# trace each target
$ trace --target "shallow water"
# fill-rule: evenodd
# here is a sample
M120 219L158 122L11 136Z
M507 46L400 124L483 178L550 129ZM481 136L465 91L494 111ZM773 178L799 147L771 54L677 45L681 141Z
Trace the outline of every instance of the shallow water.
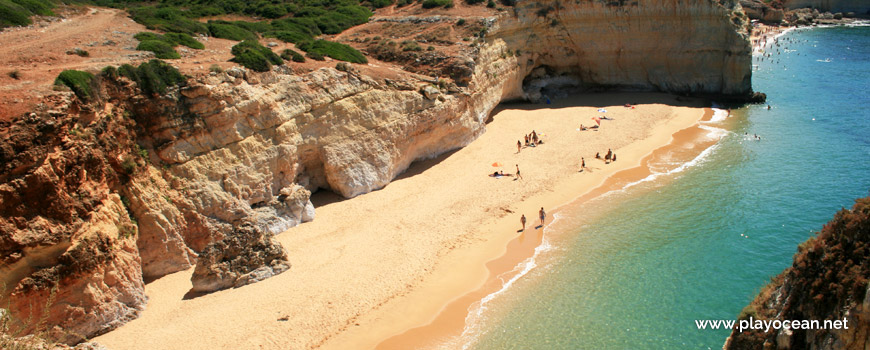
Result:
M476 349L644 349L721 348L730 330L696 330L695 319L733 319L768 279L789 265L797 246L832 217L837 209L850 206L855 198L868 195L870 184L870 76L870 27L838 27L793 31L782 38L791 39L772 60L758 61L753 80L755 90L766 92L772 109L759 105L736 110L731 117L707 127L724 134L720 142L688 166L585 204L564 206L556 215L559 219L547 228L547 249L536 256L530 272L485 304L471 323L463 342ZM674 155L674 161L662 160L658 170L673 169L690 160Z

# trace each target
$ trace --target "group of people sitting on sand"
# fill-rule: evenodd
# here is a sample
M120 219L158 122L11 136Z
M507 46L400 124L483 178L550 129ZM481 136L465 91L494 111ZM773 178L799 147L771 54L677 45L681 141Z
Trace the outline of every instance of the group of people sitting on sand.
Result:
M604 158L606 164L608 164L611 162L615 162L616 160L616 154L609 149L608 149L607 153ZM601 159L600 152L596 152L595 158L597 159Z
M540 144L544 143L542 139L540 139L536 131L532 130L531 134L524 135L525 143L523 144L527 147L535 147ZM518 140L517 144L518 150L517 154L520 152L523 146L522 142Z
M580 130L583 131L585 131L591 129L598 129L599 127L598 125L594 125L589 127L587 127L582 124L580 126Z

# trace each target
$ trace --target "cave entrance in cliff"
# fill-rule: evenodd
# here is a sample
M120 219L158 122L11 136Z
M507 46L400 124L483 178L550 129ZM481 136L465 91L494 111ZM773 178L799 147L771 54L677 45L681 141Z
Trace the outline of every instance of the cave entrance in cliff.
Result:
M331 204L341 202L347 199L339 194L328 188L319 188L311 194L310 200L315 209Z
M535 68L523 79L522 86L523 93L526 100L533 103L550 103L552 100L564 98L584 92L584 85L577 72L573 69L559 69L546 65L540 65Z

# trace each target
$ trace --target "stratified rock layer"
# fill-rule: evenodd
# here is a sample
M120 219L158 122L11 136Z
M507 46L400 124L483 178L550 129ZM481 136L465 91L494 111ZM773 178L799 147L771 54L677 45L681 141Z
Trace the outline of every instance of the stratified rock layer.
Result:
M838 12L855 12L861 14L870 14L867 10L870 10L870 2L863 0L785 0L783 2L785 7L790 10L802 8L813 8L821 11Z
M543 2L521 1L516 4L515 15L503 18L495 23L487 38L504 41L510 50L520 50L520 80L538 67L547 67L547 76L559 89L573 85L583 89L612 89L743 96L751 92L750 48L747 29L748 21L736 1L684 1L670 0L617 2L588 0L569 2ZM537 99L538 90L525 92L528 98ZM524 93L516 89L512 95L519 97Z

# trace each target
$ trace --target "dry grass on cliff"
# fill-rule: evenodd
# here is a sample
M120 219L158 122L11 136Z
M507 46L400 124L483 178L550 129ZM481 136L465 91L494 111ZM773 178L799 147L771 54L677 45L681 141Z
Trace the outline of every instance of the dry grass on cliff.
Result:
M48 298L38 319L34 321L32 317L37 313L31 312L31 317L23 321L16 320L11 314L9 304L4 308L0 308L0 349L8 350L52 349L57 345L49 339L48 331L46 326L49 316L50 307L54 304L57 293L57 286L55 285L51 290ZM0 295L6 295L6 287L5 284L0 287ZM34 330L28 334L26 332L29 328Z
M741 313L738 318L742 320L751 316L756 319L809 320L842 319L845 312L864 300L870 274L870 196L856 200L852 210L842 209L834 217L817 235L800 244L793 260L793 265L774 278ZM775 338L776 331L766 333L757 329L741 332L733 331L728 349L754 349ZM804 339L798 334L794 339Z

